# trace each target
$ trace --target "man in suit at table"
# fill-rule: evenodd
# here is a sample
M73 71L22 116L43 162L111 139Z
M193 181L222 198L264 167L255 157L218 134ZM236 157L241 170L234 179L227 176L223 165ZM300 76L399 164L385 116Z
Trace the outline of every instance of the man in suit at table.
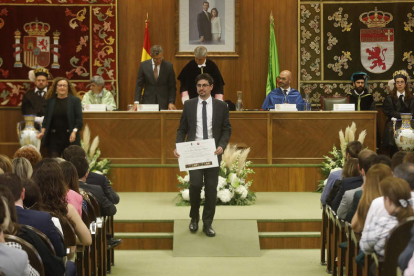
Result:
M194 141L214 138L216 147L214 154L217 154L219 165L221 161L221 155L226 147L231 135L231 127L229 119L229 112L226 103L211 97L211 91L213 88L213 78L208 74L200 74L196 79L197 90L199 97L185 101L179 127L177 131L176 143L184 142L186 137L186 141ZM220 167L195 170L190 170L190 195L191 209L190 213L191 221L189 227L190 231L194 232L198 230L200 201L201 201L200 195L203 185L205 185L205 200L202 218L203 222L203 230L208 237L215 237L215 232L212 227L216 204L218 179ZM174 153L176 157L180 156L175 148Z
M141 98L142 89L144 88L141 104L159 104L159 110L176 110L175 104L176 90L176 81L172 63L163 60L163 48L159 45L153 45L150 50L151 60L147 60L141 63L138 74L136 86L134 108L136 109Z

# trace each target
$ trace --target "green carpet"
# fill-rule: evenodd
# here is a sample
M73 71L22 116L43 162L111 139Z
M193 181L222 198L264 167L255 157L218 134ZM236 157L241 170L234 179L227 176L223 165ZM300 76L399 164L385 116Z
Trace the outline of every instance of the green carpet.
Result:
M115 266L112 267L112 276L138 275L153 276L167 275L170 276L185 276L189 275L200 276L251 276L255 275L266 276L326 276L326 266L321 266L319 262L320 258L320 250L314 249L298 250L262 250L262 256L257 258L245 257L229 257L225 258L217 257L173 257L172 251L168 250L143 250L139 251L123 250L115 250Z
M261 256L258 231L256 220L214 220L213 227L216 232L216 237L207 237L202 230L202 222L199 223L199 230L195 233L191 233L188 228L190 219L185 220L174 220L174 227L173 250L173 257L257 257Z
M273 220L321 220L320 193L302 192L258 192L256 204L249 206L217 206L216 209L215 219L232 219ZM146 221L188 219L189 219L190 206L175 206L175 199L178 193L158 193L154 192L144 193L130 193L119 193L120 198L120 202L117 206L118 211L114 218L117 221Z

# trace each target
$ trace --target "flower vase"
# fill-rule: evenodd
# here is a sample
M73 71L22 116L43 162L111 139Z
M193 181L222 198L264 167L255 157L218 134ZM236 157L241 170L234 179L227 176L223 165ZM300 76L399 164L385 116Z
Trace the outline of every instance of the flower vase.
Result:
M413 151L414 149L414 131L411 126L412 113L401 113L402 124L400 128L397 130L395 130L396 120L393 120L394 134L395 142L399 150L406 151Z
M25 127L22 131L21 128L20 123L18 123L17 128L17 132L19 141L21 146L30 145L30 144L34 146L39 150L40 150L40 146L41 140L37 139L37 134L40 132L34 127L35 117L34 115L25 115L24 117L25 123Z

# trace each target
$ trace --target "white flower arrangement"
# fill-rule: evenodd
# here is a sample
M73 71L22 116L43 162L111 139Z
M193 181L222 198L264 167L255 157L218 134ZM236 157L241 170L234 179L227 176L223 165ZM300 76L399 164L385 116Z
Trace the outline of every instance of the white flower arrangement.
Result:
M355 141L356 133L357 127L356 129L356 125L353 121L350 127L349 125L345 130L345 134L342 129L339 132L340 148L338 149L334 144L332 150L328 153L332 155L332 157L328 156L323 156L325 160L322 163L322 173L325 179L319 181L318 190L317 188L316 192L322 192L326 184L329 174L334 171L341 170L344 165L346 154L346 148L349 142ZM362 145L367 134L365 129L359 133L358 140Z
M83 131L83 136L81 142L81 146L85 151L88 158L89 164L89 171L101 174L108 175L110 167L109 169L110 160L106 159L101 159L99 162L98 160L101 154L99 147L99 136L96 136L93 140L92 144L90 144L91 132L87 123Z
M217 193L217 205L247 205L254 204L256 197L255 193L249 190L254 180L246 181L247 176L255 171L249 168L252 162L250 161L246 161L250 148L243 150L238 150L236 145L229 145L223 153L218 180ZM177 204L178 206L190 204L189 197L189 193L190 179L188 171L185 177L177 175L178 185L180 191L178 195L179 201ZM205 195L204 186L201 192L201 204L204 204Z

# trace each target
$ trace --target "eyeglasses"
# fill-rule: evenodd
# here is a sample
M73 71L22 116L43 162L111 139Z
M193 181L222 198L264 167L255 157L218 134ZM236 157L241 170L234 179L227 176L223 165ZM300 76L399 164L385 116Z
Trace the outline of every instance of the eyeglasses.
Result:
M198 84L196 85L198 88L202 88L200 87L205 88L211 86L208 84Z
M57 87L67 87L69 85L63 84L58 84Z

